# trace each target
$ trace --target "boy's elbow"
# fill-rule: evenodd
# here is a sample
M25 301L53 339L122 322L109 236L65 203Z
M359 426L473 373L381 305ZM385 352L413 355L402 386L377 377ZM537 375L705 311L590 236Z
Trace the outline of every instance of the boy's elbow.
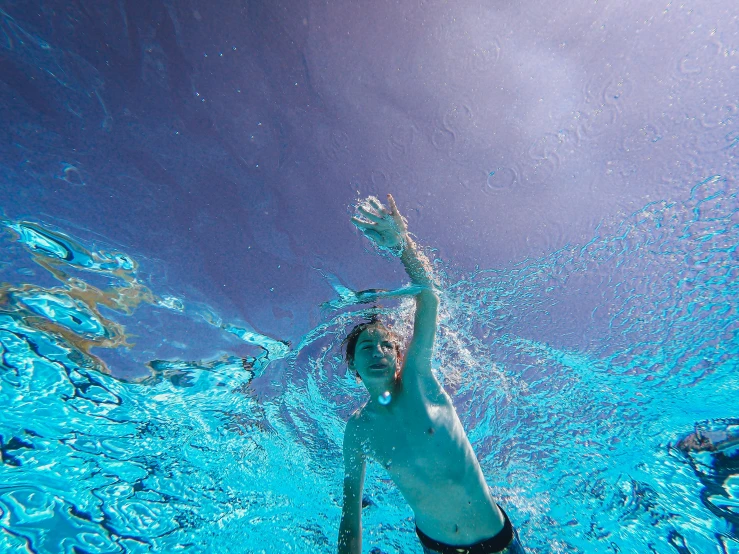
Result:
M439 303L439 298L437 294L434 290L428 289L421 292L417 297L416 301L417 315L421 317L424 320L432 320L435 322L438 311Z
M417 298L419 302L429 306L430 307L438 307L439 301L438 295L434 289L430 288L426 288L417 294Z

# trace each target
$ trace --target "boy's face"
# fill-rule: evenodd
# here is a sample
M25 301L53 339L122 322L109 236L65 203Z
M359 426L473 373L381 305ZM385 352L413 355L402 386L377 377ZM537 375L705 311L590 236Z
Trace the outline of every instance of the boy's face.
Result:
M368 327L359 335L356 345L353 362L351 366L359 375L365 383L369 382L386 381L390 379L394 379L398 363L396 347L391 335L385 330L379 327Z

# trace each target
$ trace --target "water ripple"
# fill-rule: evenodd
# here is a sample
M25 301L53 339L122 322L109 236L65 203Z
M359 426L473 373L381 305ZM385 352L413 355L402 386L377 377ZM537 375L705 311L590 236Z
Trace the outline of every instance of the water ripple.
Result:
M356 291L323 271L336 296L324 303L322 321L293 346L179 296L155 294L138 280L134 259L121 253L108 255L38 223L6 223L31 256L61 283L54 289L28 283L0 287L0 404L14 407L0 415L0 549L51 552L63 548L101 552L175 551L226 552L237 542L275 551L331 551L340 511L336 495L340 489L343 422L363 395L343 366L339 344L356 319L379 312L406 339L412 323L412 288ZM668 443L691 425L697 411L709 418L734 405L738 325L736 316L737 204L733 181L717 175L697 182L683 201L653 201L620 222L601 224L592 238L498 270L476 269L463 275L442 260L434 262L443 290L435 369L453 398L497 496L505 501L531 547L543 551L591 552L593 548L648 551L649 544L682 540L693 545L716 544L715 528L690 531L690 520L717 521L697 503L696 476L666 454ZM216 353L207 360L149 358L142 376L123 381L93 351L130 349L128 328L144 306L162 306L169 315L206 327L253 351L251 356ZM384 481L380 469L370 466L366 493L372 504L365 515L367 528L406 519L398 493ZM270 379L278 369L292 376L277 394L264 399L253 385L259 377ZM104 291L68 274L72 270L109 276L113 285ZM385 529L395 552L412 549L408 533L396 527ZM550 159L560 138L552 136L532 151L540 159ZM116 312L116 321L102 315L101 305ZM564 230L548 229L553 244Z

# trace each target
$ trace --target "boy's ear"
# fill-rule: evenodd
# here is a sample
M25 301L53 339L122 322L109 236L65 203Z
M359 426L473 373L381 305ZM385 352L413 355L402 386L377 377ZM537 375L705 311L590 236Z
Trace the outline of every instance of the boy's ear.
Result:
M347 363L347 365L350 370L355 372L355 378L358 384L362 381L358 371L356 371L353 361Z

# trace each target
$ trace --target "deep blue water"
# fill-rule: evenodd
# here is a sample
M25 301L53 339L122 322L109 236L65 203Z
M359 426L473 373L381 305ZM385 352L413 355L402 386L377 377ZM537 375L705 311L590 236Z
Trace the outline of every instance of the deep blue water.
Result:
M441 318L433 368L453 399L494 493L513 520L529 553L736 554L739 550L739 451L729 440L716 451L677 448L697 429L716 440L738 435L739 348L738 285L739 206L737 181L739 16L730 2L630 3L575 1L564 4L420 1L367 3L279 0L268 2L0 0L0 408L0 552L335 552L340 513L344 421L364 400L364 392L342 365L340 343L357 319L379 310L405 339L410 335L411 304L402 267L370 249L348 221L358 198L392 192L441 282ZM410 511L382 468L369 465L365 490L365 553L420 553Z

